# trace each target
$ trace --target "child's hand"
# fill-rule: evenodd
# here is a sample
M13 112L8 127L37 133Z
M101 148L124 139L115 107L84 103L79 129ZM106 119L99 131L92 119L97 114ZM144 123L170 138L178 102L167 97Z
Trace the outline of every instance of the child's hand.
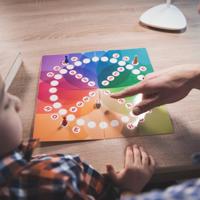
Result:
M150 155L147 154L141 146L134 145L132 146L128 146L126 150L125 157L125 167L120 172L116 173L112 165L107 165L107 171L109 176L114 183L115 184L123 191L127 191L131 192L135 194L139 193L150 179L154 171L155 167L155 162L154 158Z
M152 109L153 108L161 105L170 103L175 102L185 97L189 93L192 88L198 88L200 84L200 67L196 65L182 65L178 66L159 72L157 72L147 75L143 81L121 92L117 93L111 95L111 97L116 98L122 98L135 95L139 93L143 93L143 98L141 102L133 108L133 114L137 115Z

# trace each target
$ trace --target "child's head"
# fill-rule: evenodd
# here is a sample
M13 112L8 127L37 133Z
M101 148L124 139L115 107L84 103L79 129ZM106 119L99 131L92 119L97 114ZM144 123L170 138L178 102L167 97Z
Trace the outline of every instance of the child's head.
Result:
M20 108L20 101L17 97L10 94L5 91L4 83L0 75L0 156L2 156L16 148L21 142L22 138L22 126L20 118L18 112L19 114Z

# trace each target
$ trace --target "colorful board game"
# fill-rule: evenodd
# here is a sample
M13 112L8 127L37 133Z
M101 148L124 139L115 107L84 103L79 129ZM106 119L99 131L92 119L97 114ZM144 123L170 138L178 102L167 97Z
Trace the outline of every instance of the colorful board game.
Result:
M168 112L162 107L156 108L144 114L135 117L131 111L133 106L140 102L142 98L141 94L131 97L124 98L116 100L110 97L110 94L120 91L143 80L145 76L153 71L146 49L142 48L137 49L114 50L104 51L96 51L81 53L74 53L59 55L51 55L43 56L42 60L37 99L33 136L41 141L63 141L90 140L112 138L150 135L172 133L172 125Z

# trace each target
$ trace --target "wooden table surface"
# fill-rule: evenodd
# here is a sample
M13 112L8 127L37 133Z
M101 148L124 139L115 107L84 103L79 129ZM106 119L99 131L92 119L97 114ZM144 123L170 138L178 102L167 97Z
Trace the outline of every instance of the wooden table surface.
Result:
M175 4L182 10L186 17L188 22L188 27L186 31L182 33L170 33L151 30L139 25L138 20L141 14L147 9L164 1L165 0L108 0L103 0L99 1L95 0L72 0L74 1L60 0L56 1L50 0L0 0L0 68L2 76L5 77L17 53L22 52L23 59L24 63L16 77L10 89L10 92L20 97L23 105L21 115L24 128L24 138L28 138L32 132L32 126L34 115L35 100L38 80L40 63L42 55L51 54L59 54L84 51L146 47L155 70L165 69L179 64L192 63L200 63L200 16L197 11L198 0L176 0ZM191 154L200 150L200 91L193 90L185 99L174 104L166 105L171 116L175 130L174 134L168 135L137 137L84 142L62 143L53 143L44 145L37 149L36 153L71 153L80 154L82 158L90 163L101 172L105 172L105 164L109 163L114 165L117 170L121 169L123 165L123 155L125 147L129 144L136 143L142 145L154 156L157 161L159 168L155 176L162 180L178 177L198 175L199 168L192 165L191 158ZM196 171L190 171L194 169L195 167Z

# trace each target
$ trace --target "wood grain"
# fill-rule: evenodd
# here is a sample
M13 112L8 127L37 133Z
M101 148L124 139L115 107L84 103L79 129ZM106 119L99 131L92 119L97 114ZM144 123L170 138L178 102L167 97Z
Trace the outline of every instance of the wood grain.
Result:
M71 1L63 0L59 0L55 1L51 0L0 0L0 68L2 76L5 76L17 52L22 52L24 64L21 68L9 91L21 98L23 105L21 116L24 128L24 138L28 138L32 132L32 124L34 117L34 111L40 63L42 55L98 50L146 47L148 51L155 70L159 70L171 67L175 65L189 63L200 63L200 16L197 10L199 0L178 0L174 2L184 13L188 21L188 27L186 31L182 33L170 33L151 30L139 25L138 20L140 16L146 9L163 2L162 0L109 0L111 1L103 0L99 1L95 0L75 0ZM175 132L171 135L127 138L85 142L63 143L53 143L44 145L37 149L36 153L65 153L80 154L83 159L90 163L101 172L105 172L105 164L109 163L114 165L117 170L123 168L123 154L126 145L133 143L141 144L154 156L158 163L160 171L156 173L161 179L166 177L161 175L166 172L168 178L173 178L175 172L179 171L184 174L193 169L191 162L191 154L200 150L200 91L193 90L184 100L167 106L174 124ZM191 173L188 173L188 177L191 177Z

